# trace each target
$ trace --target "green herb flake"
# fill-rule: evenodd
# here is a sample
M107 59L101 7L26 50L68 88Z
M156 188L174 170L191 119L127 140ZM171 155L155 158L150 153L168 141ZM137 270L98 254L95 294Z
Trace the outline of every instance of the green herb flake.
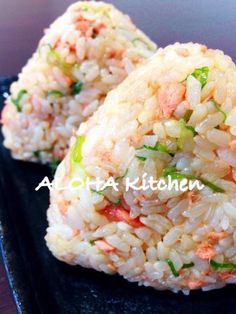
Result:
M207 66L205 66L201 68L196 68L193 73L190 74L195 77L201 84L202 89L205 85L206 85L208 77L209 69L209 67Z
M50 166L52 173L56 173L55 172L58 166L61 161L59 158L55 158L51 161Z
M214 260L210 260L210 266L215 269L217 270L220 269L236 269L236 264L230 263L219 263Z
M188 109L185 113L183 117L183 120L186 122L189 120L193 112L193 110L192 109Z
M82 159L82 147L85 140L85 136L81 135L82 136L78 136L73 146L72 145L71 156L72 161L76 163L80 163L80 162Z
M213 100L211 101L214 106L218 112L222 113L223 117L224 117L223 122L225 122L227 118L227 116L225 112L221 110L220 106Z
M167 259L166 262L168 265L172 273L176 278L177 276L178 278L179 274L176 270L173 262L171 261L173 260Z
M22 98L27 92L25 89L21 89L18 93L16 97L17 98L11 98L12 103L16 106L17 112L21 112L22 110L22 106L21 108L20 102Z
M71 86L71 94L74 95L75 95L81 92L83 85L83 83L79 81L78 82L74 82Z
M90 245L94 246L95 244L95 240L90 240L88 241Z
M194 266L194 263L192 262L188 263L184 263L182 267L182 269L185 269L190 268Z
M143 161L144 161L148 158L140 156L136 155L135 157L140 160Z
M58 90L48 90L46 94L48 98L49 97L51 96L56 97L62 97L63 96L62 92L61 92Z

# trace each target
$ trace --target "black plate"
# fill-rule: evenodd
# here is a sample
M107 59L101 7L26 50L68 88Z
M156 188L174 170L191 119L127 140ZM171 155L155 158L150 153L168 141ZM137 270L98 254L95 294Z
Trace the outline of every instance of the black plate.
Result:
M46 210L48 206L48 192L45 188L36 193L34 189L45 175L50 176L50 171L47 167L13 160L5 149L0 145L0 229L2 254L15 300L19 313L61 313L65 314L82 313L192 313L235 313L235 301L236 287L230 286L220 290L203 293L199 291L191 293L188 297L178 294L156 291L150 288L139 287L134 283L129 283L117 276L110 276L80 267L72 267L58 261L50 254L45 245L44 238L46 226ZM221 48L236 58L236 40L233 32L236 28L236 20L234 16L236 11L236 1L199 1L181 0L177 1L163 0L119 0L114 2L120 8L132 16L137 25L162 46L177 41L197 41L207 44L208 46ZM1 92L8 88L10 79L1 79L0 84Z

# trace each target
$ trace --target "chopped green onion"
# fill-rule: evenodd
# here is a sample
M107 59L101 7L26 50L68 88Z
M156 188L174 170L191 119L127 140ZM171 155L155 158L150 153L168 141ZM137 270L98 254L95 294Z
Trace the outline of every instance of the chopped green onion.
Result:
M80 162L82 159L82 146L85 140L85 136L81 135L82 136L78 136L72 148L71 153L71 157L72 161L76 163L80 163Z
M21 112L22 108L20 104L20 102L22 98L27 92L25 89L21 89L18 93L16 97L17 98L12 98L11 100L14 105L16 106L17 112Z
M144 161L148 158L140 156L136 155L135 157L140 160L143 161Z
M81 162L83 158L82 153L82 147L84 143L85 139L85 135L81 135L76 138L76 139L74 143L71 148L69 156L70 170L70 176L75 179L75 183L74 181L73 186L77 187L83 185L85 185L88 178L88 176L85 170L84 166ZM79 183L77 179L77 178L80 178Z
M141 38L139 37L137 37L135 38L130 42L135 46L138 46L136 44L138 43L136 42L141 42L143 44L148 48L146 49L153 50L153 48Z
M40 47L39 53L41 53L41 51L40 51L43 46L47 46L49 50L49 51L47 55L47 61L50 65L55 66L56 66L61 69L62 72L73 79L74 79L74 77L72 71L74 64L70 64L62 61L60 54L54 49L52 47L50 44L45 44Z
M184 174L180 172L173 166L168 166L170 167L166 167L163 171L163 177L166 177L171 176L172 179L181 179L196 180L200 181L203 184L208 187L215 192L222 193L226 192L225 191L225 190L211 182L205 179L204 178L189 174Z
M193 110L189 109L185 112L185 113L183 117L183 118L186 123L190 118L193 112Z
M168 153L168 149L166 145L158 142L154 145L156 146L152 146L144 145L143 146L138 149L140 149L144 148L150 150L163 152Z
M187 125L186 123L185 128L189 130L193 133L194 137L197 133L194 128L195 127L190 126L192 125Z
M71 85L71 94L74 95L78 94L82 90L83 84L83 83L79 81L74 83Z
M113 204L117 205L121 204L121 200L119 199L116 201L112 201Z
M166 262L170 268L170 269L175 277L178 277L179 275L179 274L176 270L173 262L169 259L167 259Z
M53 173L55 172L58 166L61 161L59 158L55 158L51 161L50 166L50 167Z
M137 150L145 149L155 151L157 151L169 154L172 156L174 156L174 154L169 151L167 146L165 144L158 142L154 145L156 146L143 145L139 148ZM141 156L136 156L137 158ZM142 157L145 158L146 160L146 157Z
M183 149L184 144L191 138L197 134L197 133L194 128L190 125L187 124L184 119L180 119L178 122L180 126L180 135L177 141L178 148Z
M111 18L108 12L103 12L104 16L106 16L110 21Z
M118 176L114 178L115 180L116 181L120 179L122 179L126 176L128 172L128 168L127 168L122 176Z
M156 151L169 154L169 155L173 157L174 155L175 154L169 151L167 146L165 144L158 142L154 145L156 146L150 146L145 144L138 148L137 149L138 151L144 149L150 150L152 151ZM148 158L147 157L139 156L141 155L136 155L135 157L140 160L143 161L144 161Z
M199 178L199 179L204 185L208 187L215 192L222 193L226 192L225 191L225 190L211 182L202 178Z
M36 150L38 151L34 151L33 154L34 157L39 158L40 156L41 150Z
M61 57L60 57L59 53L54 50L50 44L49 47L49 52L47 56L47 61L49 64L57 66L60 65L61 61Z
M90 7L88 5L84 4L83 3L82 10L84 11L88 11Z
M100 195L104 195L103 193L108 187L109 186L105 187L104 189L99 190L91 189L91 191ZM122 176L118 176L113 179L116 181L123 178L127 175L128 171L128 167L125 171L125 172ZM111 203L118 205L121 203L121 200L119 199L113 202Z
M184 263L182 267L182 269L185 269L190 268L194 266L194 263L192 262L188 263Z
M95 245L95 240L90 240L88 242L91 244L89 245L93 245L91 246Z
M48 90L47 93L47 97L52 96L58 97L62 97L63 96L62 92L61 92L58 90Z
M177 172L177 170L175 166L166 166L168 167L164 168L163 173L163 177L168 177L168 175L171 175L175 172Z
M224 123L227 118L227 116L225 112L221 110L221 109L217 103L213 100L211 101L218 112L222 113L222 114L224 117L224 119L223 121Z
M210 260L210 263L211 267L217 270L220 269L236 269L236 264L230 263L219 263L214 260Z
M98 191L94 189L91 188L91 191L98 194L99 195L103 195L102 191L104 190L98 190Z
M195 77L201 84L202 89L205 85L206 85L208 77L209 69L209 67L207 66L205 66L201 68L196 68L192 74L191 75Z
M192 125L186 124L186 123L184 119L180 119L179 122L183 128L187 128L186 129L191 131L193 133L194 137L197 133L194 128L195 127L190 126Z
M163 172L163 176L166 177L169 175L170 175L172 179L185 179L185 178L189 180L198 180L203 184L211 189L215 192L217 192L222 193L226 191L223 189L203 178L189 174L184 174L177 171L178 170L174 171L174 167L167 167Z

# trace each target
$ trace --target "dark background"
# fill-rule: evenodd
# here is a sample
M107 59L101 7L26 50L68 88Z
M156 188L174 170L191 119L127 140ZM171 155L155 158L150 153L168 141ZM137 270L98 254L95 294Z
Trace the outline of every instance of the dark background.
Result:
M130 14L135 23L155 41L161 46L167 45L176 41L195 41L207 44L209 47L222 49L236 60L236 41L235 37L236 23L236 0L135 0L111 0L110 2L115 3L117 7ZM70 0L0 0L0 75L14 75L19 72L22 67L35 49L38 41L43 33L43 29L49 25L55 18L62 14L68 5L75 1Z
M160 0L114 0L109 2L115 3L118 8L131 15L133 22L162 47L173 42L178 41L182 42L191 41L201 42L209 47L222 49L236 61L236 39L235 35L236 25L236 0ZM75 1L68 0L0 0L0 76L11 75L16 75L36 48L37 43L43 33L43 29L47 27L55 18L62 14L68 5ZM15 313L14 305L12 304L3 269L0 261L0 314L7 314Z

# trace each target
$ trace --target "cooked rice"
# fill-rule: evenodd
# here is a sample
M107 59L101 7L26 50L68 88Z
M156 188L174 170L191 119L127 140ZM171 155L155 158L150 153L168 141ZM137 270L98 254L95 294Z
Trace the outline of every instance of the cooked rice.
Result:
M128 280L159 289L170 289L175 292L181 290L187 295L191 289L203 288L204 291L221 287L228 283L236 283L236 251L235 247L236 235L236 128L236 68L230 57L224 55L222 51L208 49L204 45L190 43L186 44L177 43L158 51L148 62L129 75L127 79L114 90L109 93L104 103L88 121L82 124L71 142L71 150L57 170L51 197L51 203L48 213L49 226L46 237L47 244L52 253L60 260L73 265L77 264L108 273L118 273ZM162 177L163 171L169 165L175 166L178 173L194 175L210 182L214 185L205 185L203 189L190 192L139 190L124 191L125 180L122 176L127 172L126 177L133 178L142 177L143 172L156 178ZM98 177L105 180L110 176L120 176L120 192L110 189L97 193L82 186L79 190L57 190L55 185L67 187L71 179L78 177L84 179L84 176L94 179ZM81 135L86 137L82 147L82 160L74 165L71 160L75 141ZM144 148L141 156L146 160L135 157L143 144L153 148L157 142L165 145L173 154ZM195 70L206 67L210 71L201 85L200 77L192 75ZM186 110L192 110L191 115L185 121L192 131L181 128ZM225 269L225 264L214 268L210 262L227 263L231 269ZM121 205L112 205L113 213L110 206L117 200L121 200ZM177 94L178 104L172 101ZM175 269L171 271L170 262ZM222 193L217 192L216 186Z
M127 15L125 15L109 4L90 1L92 2L78 2L70 6L67 11L52 24L41 39L37 50L19 75L19 80L11 85L11 93L6 102L2 117L4 139L4 145L10 149L14 158L33 161L47 162L54 159L62 159L67 151L72 132L97 109L104 99L108 91L117 86L137 65L150 56L156 51L156 45L135 26ZM74 82L82 82L82 88L79 93L80 86L74 91L75 95L72 95ZM13 104L18 99L18 105Z

